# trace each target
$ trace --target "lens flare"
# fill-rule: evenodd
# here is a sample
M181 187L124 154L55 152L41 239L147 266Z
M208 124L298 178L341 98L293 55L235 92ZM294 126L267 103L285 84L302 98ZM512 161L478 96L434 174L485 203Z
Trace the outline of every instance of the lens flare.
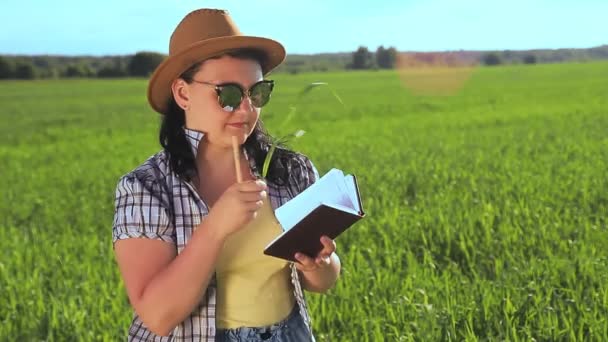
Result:
M477 64L477 60L475 55L463 52L442 52L420 53L411 53L406 52L397 54L397 70L404 87L417 95L455 95L461 90L475 69Z

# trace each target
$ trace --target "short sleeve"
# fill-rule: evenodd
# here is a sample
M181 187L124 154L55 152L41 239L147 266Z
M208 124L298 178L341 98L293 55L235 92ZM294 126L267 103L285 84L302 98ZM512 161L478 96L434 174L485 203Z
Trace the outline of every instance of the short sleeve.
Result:
M115 200L115 209L112 238L113 243L120 239L135 238L144 237L142 238L159 239L168 242L175 243L175 233L166 207L162 205L161 197L159 189L149 182L141 182L133 173L129 173L120 178L116 187Z

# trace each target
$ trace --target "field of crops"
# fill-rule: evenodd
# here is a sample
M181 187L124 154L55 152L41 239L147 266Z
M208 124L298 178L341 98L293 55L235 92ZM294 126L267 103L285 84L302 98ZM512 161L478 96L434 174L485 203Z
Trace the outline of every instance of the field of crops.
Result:
M291 146L309 156L322 174L333 166L358 176L367 217L336 240L343 271L337 286L325 295L307 294L318 341L553 340L608 340L608 63L480 67L451 83L448 93L440 86L450 80L425 81L438 75L410 72L348 72L328 74L275 75L276 91L261 115L270 132L279 135L299 129L308 132ZM145 97L146 79L0 82L0 341L51 341L124 340L132 312L112 252L111 238L115 187L119 177L161 149L157 139L159 119L148 107ZM301 98L297 93L314 81L328 82L329 86L317 87ZM295 116L283 127L283 117L295 107ZM342 105L330 91L338 93Z

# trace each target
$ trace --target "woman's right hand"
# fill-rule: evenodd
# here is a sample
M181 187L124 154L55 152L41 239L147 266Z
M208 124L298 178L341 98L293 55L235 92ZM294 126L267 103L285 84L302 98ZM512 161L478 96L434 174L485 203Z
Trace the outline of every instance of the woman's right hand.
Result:
M257 212L262 206L264 201L267 197L267 186L263 180L251 180L240 183L236 183L227 188L210 210L207 219L212 222L210 226L218 233L221 238L226 238L231 234L244 227L257 216Z

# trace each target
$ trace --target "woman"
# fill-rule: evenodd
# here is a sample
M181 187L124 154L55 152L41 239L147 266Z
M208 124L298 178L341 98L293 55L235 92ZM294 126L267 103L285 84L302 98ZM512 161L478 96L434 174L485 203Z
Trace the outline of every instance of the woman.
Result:
M285 51L281 44L270 39L242 36L226 11L201 8L186 15L171 36L169 57L158 66L149 81L148 100L153 109L163 116L159 137L163 149L132 171L121 177L117 185L113 237L115 255L135 315L128 332L130 341L228 341L233 340L314 341L309 314L302 290L322 293L334 285L341 271L334 241L326 237L321 238L324 248L315 258L297 255L297 264L262 254L263 247L282 232L272 211L314 183L319 175L307 156L281 148L276 150L267 178L261 180L260 171L269 147L269 139L259 120L260 110L269 100L274 84L262 77L284 61ZM235 167L239 167L243 180L237 183ZM237 139L238 147L233 154L232 139Z

